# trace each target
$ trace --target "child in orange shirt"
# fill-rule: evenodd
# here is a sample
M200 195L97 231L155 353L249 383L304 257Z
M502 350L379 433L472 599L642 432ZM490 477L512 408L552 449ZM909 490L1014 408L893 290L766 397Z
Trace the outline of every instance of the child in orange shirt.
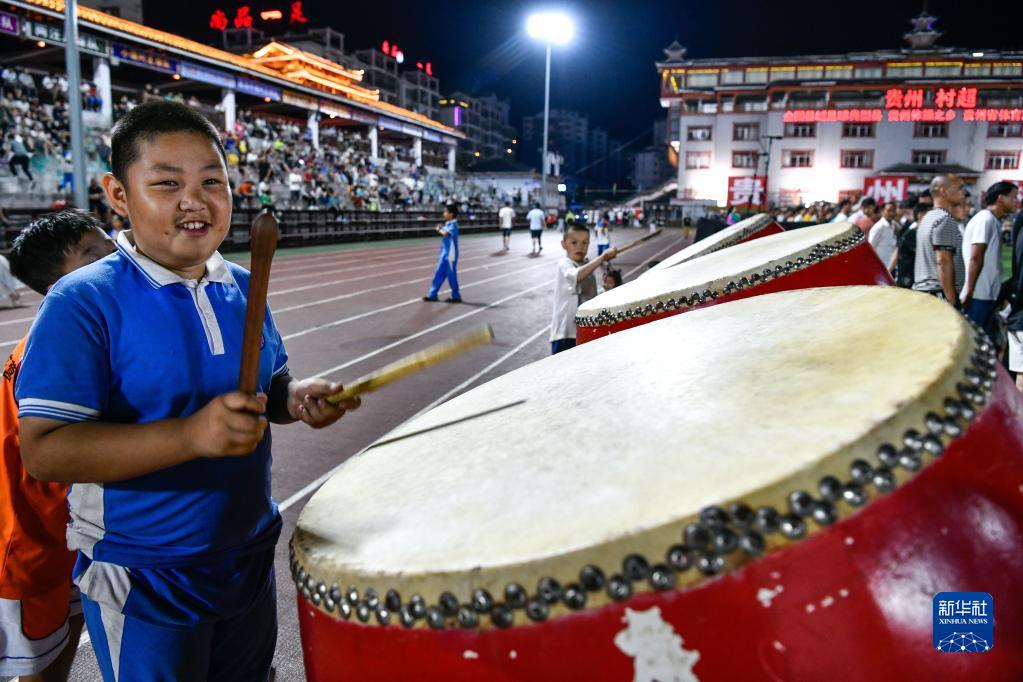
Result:
M39 482L26 473L21 459L17 401L13 392L28 337L18 343L5 365L0 393L0 435L4 457L0 469L0 529L3 538L0 559L0 678L18 675L22 681L67 680L82 628L81 601L71 579L76 554L67 549L65 534L69 516L66 499L67 484ZM41 217L25 228L16 240L9 257L12 274L42 295L62 276L116 251L99 221L86 211L66 210Z

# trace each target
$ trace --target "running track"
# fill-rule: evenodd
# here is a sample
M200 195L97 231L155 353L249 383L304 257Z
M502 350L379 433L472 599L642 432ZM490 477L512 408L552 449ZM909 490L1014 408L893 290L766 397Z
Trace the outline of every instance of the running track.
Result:
M540 257L530 257L527 233L515 232L509 253L503 253L498 235L462 236L458 275L465 303L460 305L422 302L437 259L438 240L413 239L366 245L339 246L311 252L307 249L280 250L273 264L268 301L288 348L292 375L302 378L315 375L346 382L425 347L489 322L496 334L495 344L481 348L365 397L361 409L332 427L317 431L300 424L274 428L273 490L285 523L276 554L279 632L275 663L278 681L305 681L297 622L294 590L289 574L287 546L299 514L310 496L342 462L414 415L479 384L548 355L553 266L562 253L556 232L544 233L545 249ZM643 273L649 260L662 259L685 245L678 231L670 229L615 261L628 281ZM30 326L39 297L29 293L22 308L0 311L0 352L8 353ZM81 646L70 678L78 682L101 681L90 643ZM642 231L621 229L614 232L614 243L621 245L642 235Z

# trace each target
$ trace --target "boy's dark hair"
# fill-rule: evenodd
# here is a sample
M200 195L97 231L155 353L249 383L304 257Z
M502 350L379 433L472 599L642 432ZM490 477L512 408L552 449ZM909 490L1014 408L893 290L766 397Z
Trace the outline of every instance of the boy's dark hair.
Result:
M984 206L990 206L995 204L1000 197L1011 194L1012 190L1017 190L1018 186L1014 183L1006 181L1000 181L995 183L986 190L984 197Z
M447 203L444 208L447 212L454 217L458 217L458 208L457 204L453 203Z
M622 275L621 270L615 269L609 269L606 271L606 275L611 277L615 283L616 287L622 285Z
M25 227L16 238L8 257L12 274L36 292L45 295L47 291L63 274L63 259L78 243L90 229L103 229L102 223L90 212L79 209L66 209L58 212L46 214L38 218Z
M861 200L860 205L861 209L867 206L877 206L877 202L875 198L871 197L866 197Z
M569 231L581 231L589 233L589 228L585 223L573 221L569 221L565 223L564 233L566 237Z
M122 183L126 182L127 170L139 157L139 143L151 141L158 135L179 132L192 132L203 136L213 142L226 168L227 164L225 150L219 134L213 124L197 111L183 104L166 100L158 100L140 104L127 113L114 125L111 135L111 150L110 161L112 174Z

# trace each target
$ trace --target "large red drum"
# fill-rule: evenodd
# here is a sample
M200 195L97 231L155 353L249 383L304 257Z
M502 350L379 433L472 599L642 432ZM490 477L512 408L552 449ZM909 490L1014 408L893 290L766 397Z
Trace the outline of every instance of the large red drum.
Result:
M657 264L647 271L643 276L655 271L661 270L732 246L763 237L785 231L771 216L765 213L761 213L742 220L688 246Z
M893 280L860 229L850 223L831 223L768 236L722 250L654 272L606 292L580 305L576 315L577 341L581 344L609 334L697 308L774 292L816 287L867 284L891 285Z
M992 345L948 305L926 295L893 287L845 287L785 292L717 306L626 331L516 370L417 417L350 461L315 494L301 514L291 544L306 673L310 682L424 680L445 681L808 681L1023 680L1023 401L996 362ZM989 592L995 601L994 638L984 653L943 653L932 640L932 598L943 590Z

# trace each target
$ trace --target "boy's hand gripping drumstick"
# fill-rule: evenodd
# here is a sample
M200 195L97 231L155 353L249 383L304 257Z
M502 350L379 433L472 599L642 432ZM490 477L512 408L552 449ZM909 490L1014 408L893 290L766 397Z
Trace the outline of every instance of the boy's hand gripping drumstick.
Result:
M269 275L278 237L278 223L269 210L264 210L254 219L250 232L250 248L251 252L249 285L243 338L242 353L238 389L245 394L255 395L259 387L259 359L262 342L262 333L265 315Z
M475 331L456 339L439 343L399 360L354 381L341 392L327 397L327 401L333 404L373 391L464 352L473 347L490 343L494 336L491 326L487 325Z

